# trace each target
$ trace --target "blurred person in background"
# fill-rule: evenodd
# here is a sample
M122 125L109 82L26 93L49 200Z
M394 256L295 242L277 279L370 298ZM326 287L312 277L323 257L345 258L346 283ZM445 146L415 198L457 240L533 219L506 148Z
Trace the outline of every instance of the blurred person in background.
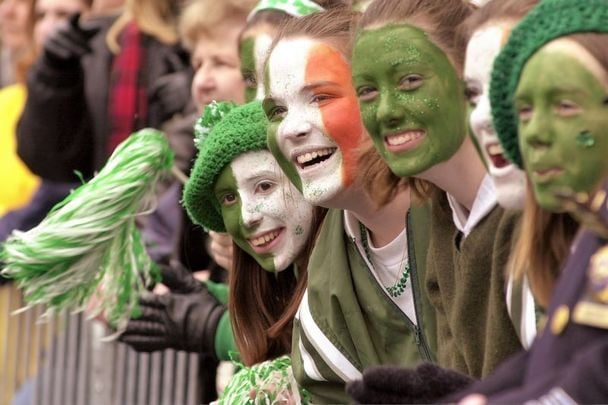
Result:
M0 88L4 87L16 81L16 75L17 63L19 59L30 52L32 48L33 14L34 0L0 0Z

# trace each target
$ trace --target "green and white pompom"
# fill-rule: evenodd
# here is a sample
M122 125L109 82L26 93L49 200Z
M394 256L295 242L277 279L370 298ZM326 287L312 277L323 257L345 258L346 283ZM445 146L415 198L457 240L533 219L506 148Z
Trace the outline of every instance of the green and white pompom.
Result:
M168 176L173 163L174 155L165 136L157 130L145 129L132 135L117 147L104 168L92 179L75 190L54 208L37 227L27 232L14 231L2 248L0 259L5 265L2 275L15 279L23 294L28 308L37 304L47 305L47 313L65 310L83 310L92 297L96 297L92 309L92 316L104 312L110 323L121 331L130 317L138 314L138 299L149 282L158 280L160 273L146 252L136 225L136 217L155 208L155 187L159 180Z
M309 395L303 388L299 388L292 373L291 360L287 355L278 358L260 363L250 367L244 367L234 375L228 384L217 403L221 405L237 404L256 405L295 404L306 404L310 402Z

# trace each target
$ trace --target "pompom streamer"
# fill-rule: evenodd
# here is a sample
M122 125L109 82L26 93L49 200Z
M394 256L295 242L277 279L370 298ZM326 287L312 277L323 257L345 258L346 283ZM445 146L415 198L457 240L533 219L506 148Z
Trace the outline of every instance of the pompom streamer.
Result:
M15 279L22 291L28 308L39 303L47 306L47 315L56 311L68 310L79 311L85 308L93 296L92 316L104 312L109 322L121 332L130 317L139 313L138 299L149 282L159 280L160 273L146 252L136 225L136 217L153 209L155 204L155 185L170 174L174 156L166 138L160 131L145 129L132 135L117 147L104 168L92 179L78 188L53 208L46 218L35 228L27 232L14 231L1 249L0 259L4 264L3 275Z

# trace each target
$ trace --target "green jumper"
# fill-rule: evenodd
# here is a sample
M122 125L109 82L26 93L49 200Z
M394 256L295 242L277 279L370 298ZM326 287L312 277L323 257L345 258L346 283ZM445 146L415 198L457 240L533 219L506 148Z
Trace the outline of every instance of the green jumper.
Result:
M382 364L390 364L411 367L425 361L433 361L435 348L435 323L434 310L424 293L425 264L428 236L428 207L417 207L417 215L407 214L407 235L412 286L417 320L416 326L393 301L371 272L360 238L349 238L345 232L343 210L329 210L321 228L308 264L308 287L295 319L292 348L293 373L296 379L311 395L312 403L348 403L349 399L345 392L345 384L359 378L366 367Z
M511 240L520 217L519 213L505 210L496 206L478 223L465 239L456 228L445 193L438 190L432 198L431 238L428 251L426 280L427 294L437 312L437 357L439 365L457 370L477 378L484 377L493 371L498 364L521 349L521 344L512 320L509 315L505 297L505 270L511 251Z

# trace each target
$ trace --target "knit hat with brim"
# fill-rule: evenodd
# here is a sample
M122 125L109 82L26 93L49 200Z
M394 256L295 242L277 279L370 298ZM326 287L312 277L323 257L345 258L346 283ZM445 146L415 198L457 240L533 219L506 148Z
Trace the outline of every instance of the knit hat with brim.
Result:
M518 117L514 105L514 95L524 66L530 57L543 46L554 39L574 33L608 33L608 0L544 0L530 12L512 32L507 43L495 60L492 73L490 89L490 98L494 126L506 154L509 159L523 169L523 164L518 143Z
M189 179L185 186L182 202L193 222L213 231L226 232L221 212L221 207L214 195L213 190L217 179L224 168L236 157L246 152L267 149L266 136L268 122L263 110L261 102L255 101L238 107L227 103L215 103L207 107L201 118L195 127L199 151Z

